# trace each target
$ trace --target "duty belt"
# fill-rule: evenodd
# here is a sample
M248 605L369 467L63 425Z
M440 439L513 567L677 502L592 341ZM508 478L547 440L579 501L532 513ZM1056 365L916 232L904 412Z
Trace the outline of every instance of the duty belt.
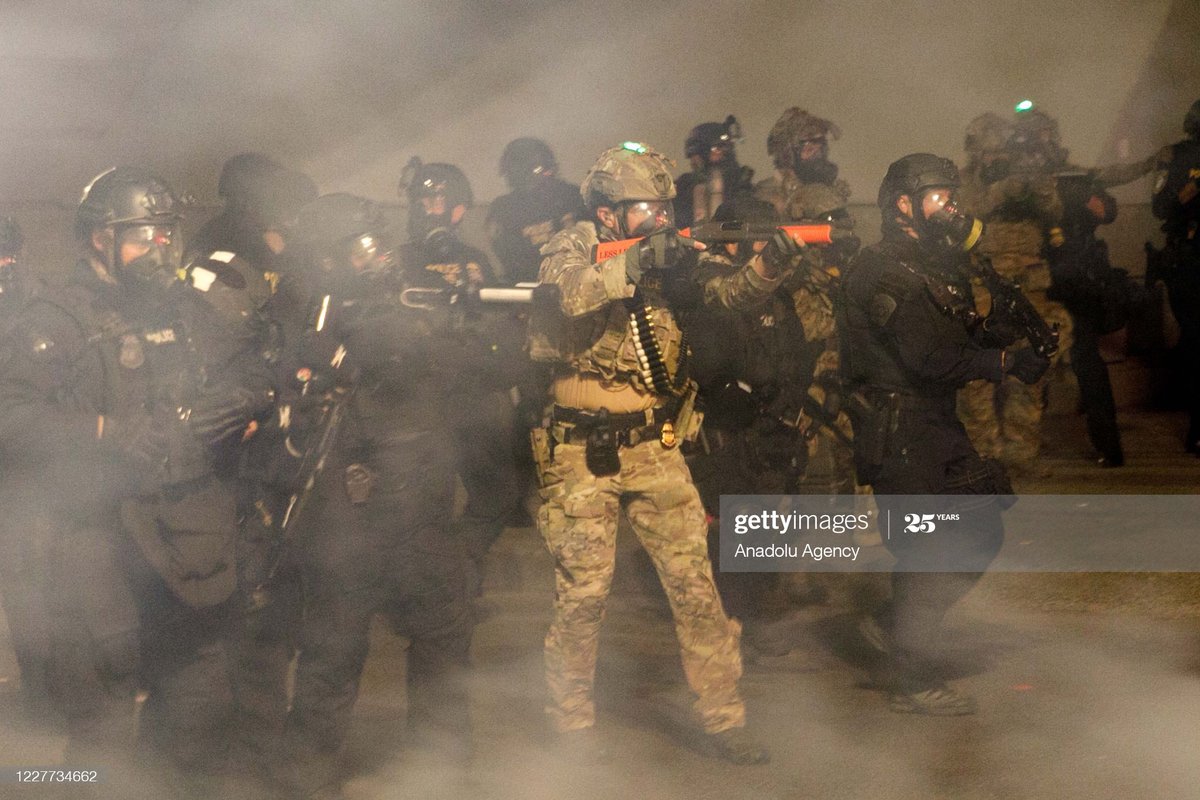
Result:
M621 447L631 447L643 442L657 440L667 448L676 445L674 423L678 402L671 402L666 405L631 413L613 414L572 408L555 405L552 410L550 420L555 440L561 444L585 443L590 432L607 423Z

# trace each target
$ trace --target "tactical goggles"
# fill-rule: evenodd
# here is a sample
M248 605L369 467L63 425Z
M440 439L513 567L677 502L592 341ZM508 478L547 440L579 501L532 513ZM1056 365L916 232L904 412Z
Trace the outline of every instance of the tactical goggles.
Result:
M625 203L623 211L625 222L630 236L644 236L662 229L674 227L673 204L668 201L637 201Z

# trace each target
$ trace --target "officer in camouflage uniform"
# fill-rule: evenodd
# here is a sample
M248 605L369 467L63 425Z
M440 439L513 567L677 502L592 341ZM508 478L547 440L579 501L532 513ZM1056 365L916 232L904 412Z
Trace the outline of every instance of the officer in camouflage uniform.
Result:
M850 191L846 180L838 178L838 166L828 160L828 139L841 137L839 127L796 106L786 110L768 135L768 149L776 168L776 175L756 185L756 198L770 202L788 223L833 225L833 244L825 248L806 248L801 268L792 273L788 285L808 344L819 353L809 391L812 397L810 408L827 406L830 412L815 420L812 410L803 414L802 427L815 433L809 440L808 464L799 491L812 494L854 493L853 455L847 443L852 434L849 419L837 409L831 390L835 391L839 361L832 300L839 273L859 249L860 241L854 233L854 220L847 208Z
M1054 173L1065 166L1067 152L1060 146L1057 122L1039 110L1018 113L1011 125L995 115L985 114L971 122L964 140L969 155L960 197L963 210L987 222L977 254L990 259L998 274L1017 283L1046 321L1059 327L1060 339L1059 354L1069 351L1071 344L1071 318L1064 307L1046 296L1052 282L1045 249L1062 241L1061 229L1063 208ZM1008 379L998 384L978 380L966 386L959 396L960 412L976 448L985 456L1001 458L1014 474L1045 474L1045 469L1036 465L1041 441L1040 425L1045 403L1046 379L1033 384ZM976 298L982 312L990 308L990 298L981 290Z
M1184 443L1187 452L1200 456L1200 99L1189 108L1183 126L1188 138L1162 149L1158 154L1152 209L1155 216L1163 221L1162 229L1166 235L1166 247L1157 256L1157 269L1151 276L1164 279L1172 309L1180 327L1179 352L1181 356L1180 368L1183 373L1184 399L1190 417Z
M726 616L715 588L707 552L704 509L676 444L695 435L700 420L694 410L695 388L686 373L687 345L664 291L681 274L701 301L739 308L759 303L778 287L780 274L800 247L781 233L748 266L724 276L708 272L708 256L701 256L696 272L680 272L691 249L673 230L671 202L675 193L668 159L644 145L629 143L603 152L580 188L593 217L557 234L543 249L541 283L557 286L562 296L557 313L535 314L530 326L531 356L554 364L553 403L548 426L533 433L542 486L538 528L556 562L556 604L545 647L550 719L565 748L589 751L595 716L592 694L599 633L613 572L618 514L623 507L657 569L673 611L687 682L697 697L695 707L716 753L738 763L764 763L769 754L745 732L744 705L736 686L741 673L738 623ZM634 237L645 237L615 256L601 251L601 245Z
M741 129L735 117L729 115L723 123L707 122L694 127L685 141L685 155L692 169L676 180L677 193L674 212L677 223L684 228L711 219L723 204L753 193L753 169L738 164L735 146L741 138Z

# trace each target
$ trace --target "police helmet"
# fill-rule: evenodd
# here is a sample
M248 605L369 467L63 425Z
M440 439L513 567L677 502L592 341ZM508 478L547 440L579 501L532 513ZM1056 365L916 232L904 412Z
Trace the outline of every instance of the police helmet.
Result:
M791 107L783 112L768 134L767 147L775 166L780 169L794 169L799 162L799 154L805 142L840 138L841 133L840 128L830 121L816 116L805 110L798 107Z
M906 156L892 163L889 167L880 187L878 197L878 205L885 213L884 217L886 221L898 198L907 194L916 205L922 192L934 188L957 188L960 184L959 170L950 159L927 153L914 153Z
M77 210L75 229L79 241L86 241L94 229L124 225L176 225L182 218L181 204L170 187L164 180L147 170L135 167L114 167L98 175L85 187Z
M581 185L580 193L588 207L594 209L627 201L665 201L675 198L676 191L671 172L675 163L649 146L638 142L626 142L621 145L605 150L589 170Z
M423 197L444 196L448 208L453 208L459 205L470 207L473 203L473 193L469 182L464 173L457 166L446 163L424 163L415 156L406 167L402 174L399 187L400 193L407 196L411 203Z
M546 142L540 139L529 137L521 137L509 142L502 153L499 163L499 171L510 187L515 188L525 185L536 176L555 174L559 166L552 151Z
M707 157L711 150L718 148L730 153L734 148L735 142L741 139L741 131L739 123L733 115L729 115L723 123L709 122L699 124L692 129L685 141L685 156L689 158L693 156Z

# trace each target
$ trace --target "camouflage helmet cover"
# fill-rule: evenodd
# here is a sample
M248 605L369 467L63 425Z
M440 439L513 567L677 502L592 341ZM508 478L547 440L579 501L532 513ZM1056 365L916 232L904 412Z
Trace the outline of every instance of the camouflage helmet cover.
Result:
M675 165L673 161L647 145L634 142L626 142L621 145L605 150L590 169L582 182L580 192L585 202L594 208L600 199L613 203L628 201L664 201L676 198L676 190L671 172Z
M1008 122L998 115L992 112L986 112L972 119L966 129L964 139L964 150L968 155L973 156L1003 151L1006 146L1011 134L1011 126Z
M841 135L840 128L830 121L816 116L797 106L786 109L769 132L767 143L768 153L775 159L777 166L787 166L793 150L798 148L806 141L830 138L837 140Z

